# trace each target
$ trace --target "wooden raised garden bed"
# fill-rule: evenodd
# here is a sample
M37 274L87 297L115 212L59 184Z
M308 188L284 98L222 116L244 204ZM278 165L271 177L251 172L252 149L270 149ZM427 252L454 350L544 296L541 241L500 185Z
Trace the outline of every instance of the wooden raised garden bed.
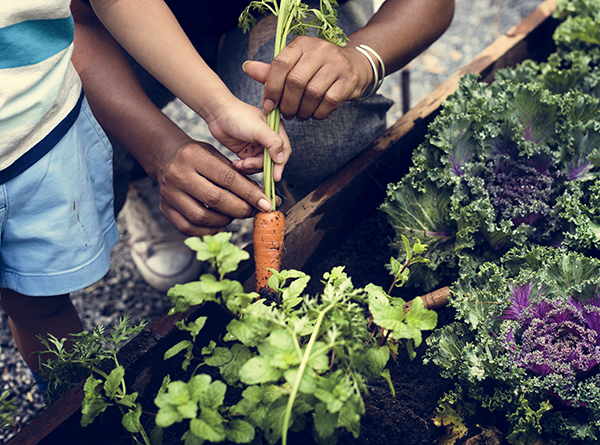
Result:
M456 89L460 78L466 73L479 73L484 81L491 82L497 69L517 64L524 59L543 60L553 51L552 33L556 25L551 16L557 0L546 0L528 17L494 42L472 61L457 72L379 137L356 159L292 208L286 216L287 228L282 268L304 270L318 282L319 275L332 265L344 265L350 253L361 255L360 264L348 265L351 278L359 267L369 270L368 263L375 254L387 254L386 237L380 235L378 240L363 240L361 245L355 243L344 249L344 241L351 242L353 230L361 230L361 221L376 217L377 207L383 202L387 183L398 181L407 171L411 153L422 141L428 125L436 115L444 99ZM202 332L219 332L225 316L211 305L204 305L187 313L171 316L165 314L121 349L120 358L132 380L128 385L142 397L154 397L165 375L178 372L167 368L173 363L163 361L164 352L181 340L183 333L174 326L175 322L188 316L195 317L210 313L209 322L214 324L213 329L205 327ZM58 444L115 444L124 433L116 414L112 419L109 411L85 429L80 427L80 411L84 385L80 385L65 395L24 428L7 443L11 445ZM252 261L246 261L234 277L250 290L254 288ZM416 362L398 364L409 379L422 373ZM376 411L390 408L374 406L362 419L368 424L377 415ZM376 400L379 389L376 385L371 388L371 398ZM423 384L432 386L445 384L435 379ZM369 434L369 427L365 424L361 437ZM403 420L410 428L410 411ZM429 402L433 413L437 399ZM349 439L345 443L360 443Z

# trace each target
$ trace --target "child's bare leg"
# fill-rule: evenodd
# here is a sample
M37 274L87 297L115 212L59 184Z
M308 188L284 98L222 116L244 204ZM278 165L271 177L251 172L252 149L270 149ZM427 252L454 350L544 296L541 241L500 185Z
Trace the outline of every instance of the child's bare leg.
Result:
M70 334L82 332L82 325L79 317L70 299L69 294L49 297L29 297L8 289L1 289L0 306L8 315L11 329L17 348L29 367L35 372L39 370L39 356L31 353L44 349L37 336L49 333L60 339L66 337Z

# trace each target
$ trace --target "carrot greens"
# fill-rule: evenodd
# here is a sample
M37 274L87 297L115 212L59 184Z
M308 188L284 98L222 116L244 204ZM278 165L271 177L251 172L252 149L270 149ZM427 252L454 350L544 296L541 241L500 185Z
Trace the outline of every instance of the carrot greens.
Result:
M345 46L347 39L344 33L337 25L337 12L335 7L339 6L335 0L321 0L320 9L310 8L300 0L261 0L252 2L240 16L239 25L246 33L252 26L256 24L256 20L250 11L255 10L263 14L272 14L277 17L277 27L275 39L274 58L286 47L288 35L298 36L307 35L312 30L320 37L340 46ZM263 168L264 174L264 192L271 201L275 211L276 203L275 188L273 176L273 162L265 147ZM279 108L277 106L267 117L268 124L275 132L279 132L280 118Z

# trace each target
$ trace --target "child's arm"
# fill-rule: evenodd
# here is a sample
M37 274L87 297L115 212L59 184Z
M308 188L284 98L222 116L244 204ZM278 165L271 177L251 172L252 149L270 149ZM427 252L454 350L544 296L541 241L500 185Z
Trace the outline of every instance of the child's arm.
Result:
M161 0L91 0L91 4L97 15L111 33L135 59L174 94L200 115L207 123L212 134L222 143L236 153L249 152L257 153L264 146L268 148L271 156L278 165L275 173L277 181L281 176L283 167L291 152L290 144L283 130L279 136L266 125L266 116L262 111L237 99L197 53L166 4Z

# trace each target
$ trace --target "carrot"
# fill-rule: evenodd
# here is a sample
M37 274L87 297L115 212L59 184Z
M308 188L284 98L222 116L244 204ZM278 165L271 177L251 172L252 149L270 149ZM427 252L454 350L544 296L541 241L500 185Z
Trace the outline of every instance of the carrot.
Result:
M423 300L424 306L427 309L435 309L443 307L447 305L448 301L451 296L450 289L448 286L445 286L429 293L421 296ZM414 300L412 300L407 302L406 309L408 311L412 305Z
M268 268L274 269L280 272L284 236L285 232L285 221L283 213L279 211L274 211L270 212L260 212L254 217L253 232L254 257L255 261L256 290L257 292L266 287L268 288L268 281L272 273Z

